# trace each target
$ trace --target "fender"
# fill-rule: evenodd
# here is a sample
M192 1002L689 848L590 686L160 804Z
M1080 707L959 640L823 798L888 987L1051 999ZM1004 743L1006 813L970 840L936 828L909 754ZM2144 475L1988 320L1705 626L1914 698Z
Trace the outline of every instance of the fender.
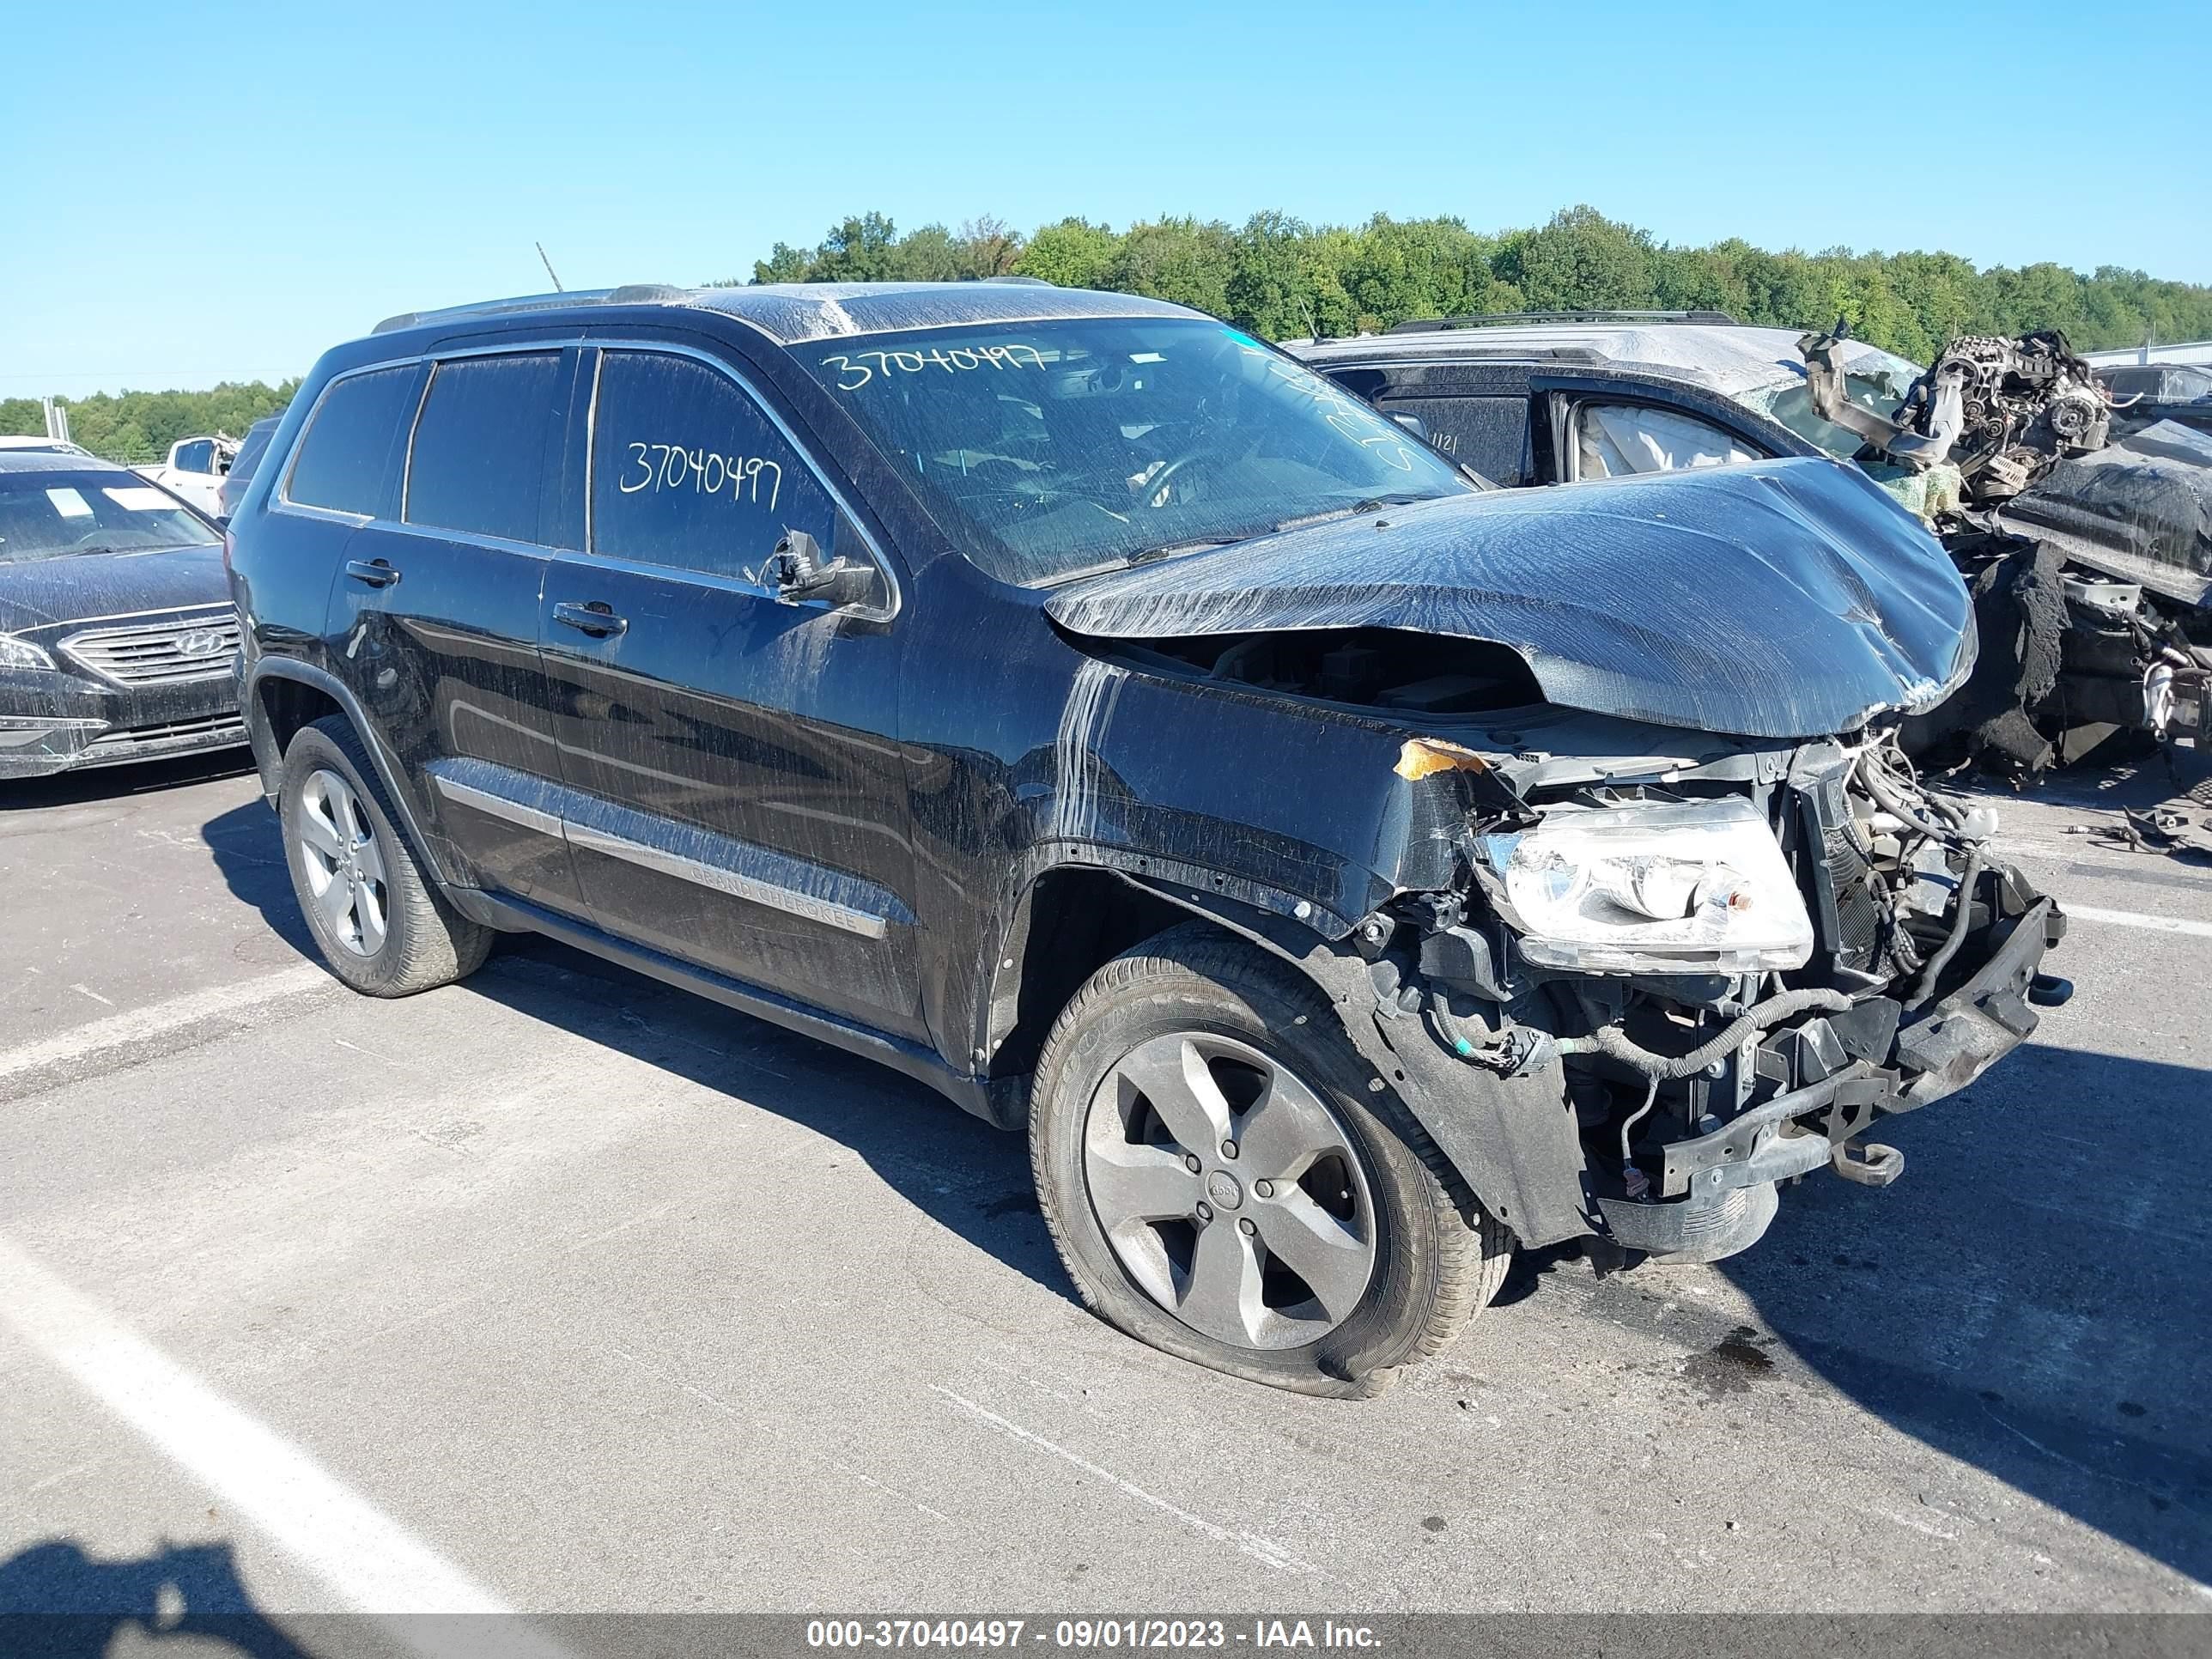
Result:
M1374 1073L1370 1087L1393 1089L1485 1209L1532 1248L1608 1230L1584 1180L1585 1165L1574 1112L1556 1072L1506 1079L1449 1054L1416 1017L1383 1018L1364 961L1355 951L1286 918L1236 899L1207 895L1124 874L1123 878L1182 909L1218 925L1298 968L1336 1006L1346 1034Z
M266 797L274 808L280 786L282 756L276 750L258 695L264 679L276 678L301 683L331 697L349 720L375 767L386 797L397 812L413 852L422 860L442 889L474 890L454 878L434 840L423 832L412 792L404 785L404 773L379 736L351 690L329 672L292 657L262 655L245 672L241 699L249 738Z

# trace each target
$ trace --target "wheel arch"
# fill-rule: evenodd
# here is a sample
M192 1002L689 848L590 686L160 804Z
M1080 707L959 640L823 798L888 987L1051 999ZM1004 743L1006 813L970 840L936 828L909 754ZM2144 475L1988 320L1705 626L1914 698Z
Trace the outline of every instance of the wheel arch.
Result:
M281 785L283 753L294 736L304 726L333 714L347 720L368 756L412 850L442 888L455 886L438 842L425 833L414 793L408 788L402 770L380 742L355 695L338 678L309 664L286 657L264 658L252 665L244 692L248 733L265 794L273 805Z
M1091 975L1118 955L1170 928L1199 921L1231 937L1256 944L1329 988L1306 962L1314 949L1334 954L1319 933L1268 910L1223 895L1201 895L1179 886L1098 865L1060 863L1035 875L1016 897L992 963L978 1018L974 1058L994 1079L1027 1077L1054 1020Z
M1024 1013L1048 1027L1076 989L1115 956L1168 928L1196 921L1284 961L1315 986L1337 1010L1348 1039L1370 1071L1373 1087L1389 1086L1483 1207L1528 1244L1540 1245L1606 1230L1585 1186L1583 1161L1572 1111L1553 1072L1507 1078L1477 1070L1446 1051L1416 1018L1383 1018L1365 961L1357 952L1284 915L1225 895L1206 894L1118 871L1080 866L1083 881L1046 890L1049 903L1065 903L1105 893L1099 882L1117 885L1149 901L1139 914L1158 922L1102 957L1049 963L1048 971L1067 980L1066 994L1052 999L1056 981L1048 977ZM1050 949L1050 933L1039 932L1036 903L1042 876L1029 887L996 960L987 1021L1011 990L1018 1008L1022 977L1033 955ZM997 1050L978 1048L989 1065L994 1097L1022 1093L1035 1057L1001 1044ZM1027 1023L1016 1018L1006 1030L1027 1035Z

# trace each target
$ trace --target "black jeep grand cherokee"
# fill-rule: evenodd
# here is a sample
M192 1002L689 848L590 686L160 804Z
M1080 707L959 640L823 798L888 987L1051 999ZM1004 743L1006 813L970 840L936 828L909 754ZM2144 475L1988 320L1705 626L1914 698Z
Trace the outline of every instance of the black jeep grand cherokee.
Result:
M1892 735L1972 666L1968 599L1941 546L1854 469L1797 459L1547 492L1494 492L1270 346L1176 306L1034 285L614 289L398 318L320 362L232 521L251 734L306 914L336 974L378 996L441 986L480 964L495 931L537 930L898 1067L1031 1141L1038 1195L1075 1283L1104 1318L1160 1347L1255 1381L1356 1395L1443 1344L1498 1285L1510 1249L1589 1234L1660 1255L1712 1260L1753 1243L1775 1212L1777 1181L1826 1165L1881 1185L1902 1163L1862 1133L1960 1086L2033 1030L2061 915L1986 849L1984 817L1917 784Z

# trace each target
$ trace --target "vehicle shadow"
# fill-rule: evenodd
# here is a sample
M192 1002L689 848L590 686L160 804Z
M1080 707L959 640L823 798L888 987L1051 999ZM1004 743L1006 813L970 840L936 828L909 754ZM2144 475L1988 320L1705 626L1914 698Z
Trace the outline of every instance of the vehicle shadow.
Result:
M16 780L0 784L0 813L84 804L158 792L246 775L254 769L251 752L244 745L169 758L60 773L44 778Z
M101 1659L116 1638L179 1638L195 1653L234 1653L257 1659L309 1659L309 1652L258 1609L239 1576L230 1544L171 1545L141 1559L110 1561L94 1559L73 1540L51 1540L27 1547L0 1564L0 1644L9 1655L44 1659Z
M1074 1300L1036 1206L1024 1139L989 1127L928 1088L878 1065L538 936L503 936L489 966L466 981L467 991L709 1088L732 1094L844 1145L908 1200L958 1237L1067 1300ZM210 819L201 830L234 896L258 910L274 930L313 959L318 954L293 894L273 815L258 800ZM223 856L243 848L252 857Z
M1820 1172L1785 1193L1778 1218L1761 1243L1717 1269L1754 1303L1764 1328L1727 1330L1686 1363L1715 1395L1768 1388L1778 1374L1766 1352L1777 1338L1833 1389L1886 1423L2200 1582L2212 1581L2212 1427L2203 1409L2207 1352L2212 1352L2212 1215L2202 1202L2201 1174L2212 1158L2212 1077L2203 1070L2030 1043L1961 1097L1878 1127L1875 1137L1905 1150L1909 1169L1895 1187L1872 1193ZM1597 1305L1685 1270L1640 1268L1599 1285ZM1929 1509L1925 1518L1941 1533L2006 1519Z
M199 833L232 895L259 913L275 934L307 960L319 960L318 950L295 896L277 816L258 798L206 821Z

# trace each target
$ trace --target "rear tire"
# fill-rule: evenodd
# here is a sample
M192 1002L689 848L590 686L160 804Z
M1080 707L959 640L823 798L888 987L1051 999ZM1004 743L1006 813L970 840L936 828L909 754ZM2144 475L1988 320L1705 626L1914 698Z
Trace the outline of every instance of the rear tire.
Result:
M493 943L493 932L459 915L422 870L398 829L374 768L349 721L332 715L301 728L286 749L277 803L295 896L327 966L337 978L361 994L384 998L410 995L460 980L483 964Z
M1510 1261L1511 1234L1481 1208L1395 1094L1359 1057L1328 1000L1292 969L1249 945L1198 924L1171 930L1108 963L1070 1000L1043 1045L1031 1102L1031 1160L1042 1211L1085 1305L1125 1333L1188 1360L1256 1382L1317 1395L1359 1396L1380 1392L1400 1368L1445 1348L1498 1291Z

